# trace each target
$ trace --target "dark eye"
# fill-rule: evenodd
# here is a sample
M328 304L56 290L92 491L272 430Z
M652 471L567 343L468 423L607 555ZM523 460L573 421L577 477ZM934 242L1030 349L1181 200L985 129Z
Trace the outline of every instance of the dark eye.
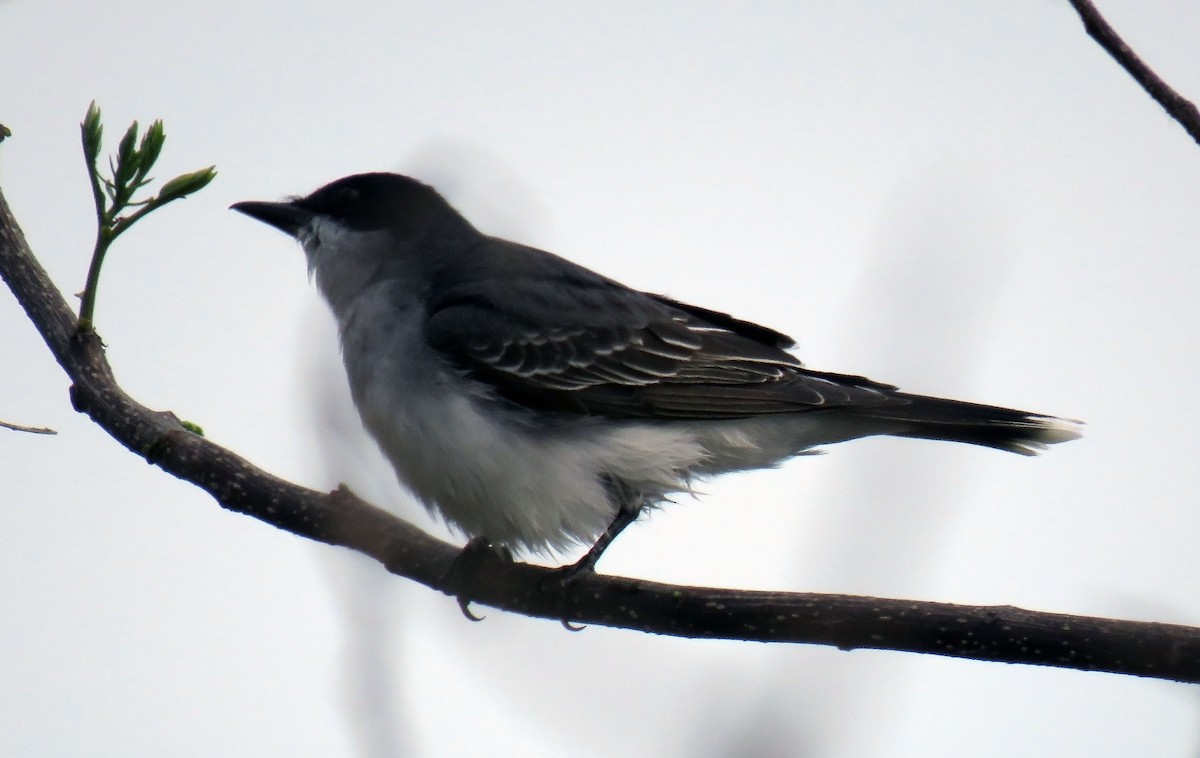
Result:
M351 211L360 200L363 192L360 188L348 185L330 186L321 189L300 201L302 205L321 213L334 216L341 216Z

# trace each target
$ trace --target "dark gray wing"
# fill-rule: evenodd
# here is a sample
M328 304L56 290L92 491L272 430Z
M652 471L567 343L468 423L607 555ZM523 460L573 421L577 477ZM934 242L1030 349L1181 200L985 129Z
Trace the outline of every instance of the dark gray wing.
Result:
M638 292L550 254L493 239L468 265L457 266L436 283L437 298L430 303L426 334L430 344L455 365L514 403L540 410L624 417L687 419L735 418L849 405L871 405L886 401L894 388L862 378L808 371L784 348L794 343L784 334L717 312Z

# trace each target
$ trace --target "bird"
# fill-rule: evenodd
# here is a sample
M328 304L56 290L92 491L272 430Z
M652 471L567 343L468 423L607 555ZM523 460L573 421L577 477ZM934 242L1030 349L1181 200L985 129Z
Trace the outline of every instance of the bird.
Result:
M825 445L876 435L966 443L1027 455L1080 436L1081 422L1037 413L909 393L865 377L809 369L791 352L795 340L776 330L662 295L638 291L557 255L480 232L431 186L406 175L380 172L348 176L286 201L238 201L232 208L292 236L304 250L308 271L336 320L349 389L362 423L404 484L424 506L467 537L512 552L544 555L589 547L569 569L590 572L612 541L644 511L660 507L704 479L731 472L769 468Z

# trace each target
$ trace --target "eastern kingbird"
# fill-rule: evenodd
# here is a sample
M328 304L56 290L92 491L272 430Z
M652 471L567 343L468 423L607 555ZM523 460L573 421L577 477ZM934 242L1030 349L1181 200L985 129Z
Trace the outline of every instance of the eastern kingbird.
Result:
M406 486L431 510L471 537L534 553L592 544L577 568L590 569L608 543L644 508L658 506L673 493L688 492L694 480L734 471L769 467L822 445L876 434L970 443L1027 455L1079 436L1078 423L1045 415L913 394L863 377L810 370L787 351L795 342L779 332L718 312L632 289L548 252L480 233L433 188L404 175L373 173L341 178L308 195L281 202L240 202L231 207L297 238L305 251L309 271L336 318L352 396L362 420Z

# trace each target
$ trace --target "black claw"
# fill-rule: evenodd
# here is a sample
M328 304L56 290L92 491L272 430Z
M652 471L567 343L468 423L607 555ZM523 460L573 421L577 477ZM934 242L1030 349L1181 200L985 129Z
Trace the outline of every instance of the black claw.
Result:
M456 599L463 615L469 620L473 622L481 622L485 617L481 615L475 615L470 609L471 600L469 598L462 596L458 596Z
M559 608L562 616L559 621L566 630L573 632L583 631L585 625L575 624L565 616L566 592L576 581L594 573L589 565L582 565L578 562L567 566L553 569L539 582L539 590L544 594L558 594Z
M482 621L485 617L472 613L470 609L471 598L469 592L469 582L486 564L498 561L510 564L513 560L511 551L504 547L495 547L486 537L475 537L468 542L456 557L447 571L444 580L449 592L453 593L464 616L471 621Z

